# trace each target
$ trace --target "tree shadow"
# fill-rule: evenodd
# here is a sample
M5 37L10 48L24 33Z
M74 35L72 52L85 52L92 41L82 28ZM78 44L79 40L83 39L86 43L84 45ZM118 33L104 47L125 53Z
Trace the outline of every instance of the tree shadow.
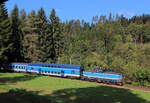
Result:
M54 97L57 103L150 103L150 101L147 101L141 98L137 95L132 93L130 90L124 89L115 88L111 87L103 86L98 86L96 87L80 88L75 88L59 90L54 92L52 96Z
M39 91L27 91L24 89L10 89L12 90L8 90L10 91L6 93L1 93L0 96L0 103L51 103L51 101L49 97L50 96L43 95L39 95Z
M145 100L141 98L137 95L132 93L130 90L124 89L120 89L111 87L103 86L97 86L97 87L79 88L74 88L58 90L51 94L47 95L44 95L38 94L43 91L28 91L24 89L12 89L10 90L6 93L0 93L0 103L150 103L150 101Z
M34 75L32 75L26 74L22 76L10 77L0 77L0 84L10 83L14 83L22 81L26 81L34 79L41 76L37 75L32 74Z

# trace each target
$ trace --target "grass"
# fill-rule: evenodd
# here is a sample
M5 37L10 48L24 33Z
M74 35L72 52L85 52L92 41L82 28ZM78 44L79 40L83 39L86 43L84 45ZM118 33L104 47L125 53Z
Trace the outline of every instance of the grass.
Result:
M69 80L61 78L56 78L52 77L35 75L31 74L17 73L0 73L0 103L150 103L150 92L147 92L135 90L122 89L105 86L97 84L80 81L74 80Z

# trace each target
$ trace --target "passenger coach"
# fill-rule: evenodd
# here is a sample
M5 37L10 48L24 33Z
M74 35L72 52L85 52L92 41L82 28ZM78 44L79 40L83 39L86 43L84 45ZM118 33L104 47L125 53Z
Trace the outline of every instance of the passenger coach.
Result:
M10 69L17 72L27 72L40 74L45 75L51 75L56 76L67 77L71 76L72 77L80 77L80 76L82 73L82 69L80 65L76 65L60 64L54 64L38 63L33 63L25 64L17 63L13 63L9 66L11 67Z

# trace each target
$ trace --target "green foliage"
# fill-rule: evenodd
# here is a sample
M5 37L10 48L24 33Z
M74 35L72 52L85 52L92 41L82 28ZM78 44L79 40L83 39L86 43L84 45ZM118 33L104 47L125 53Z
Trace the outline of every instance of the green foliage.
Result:
M18 7L15 5L14 9L12 11L11 16L10 20L11 18L11 41L10 41L12 44L10 49L11 53L10 55L9 53L9 61L12 62L19 62L23 61L23 57L21 56L23 56L22 51L23 53L22 42L22 35L20 27L19 12Z
M49 19L50 19L49 32L50 38L50 42L49 40L50 44L49 46L52 46L50 47L51 53L51 59L55 62L56 62L58 58L61 54L61 50L63 46L63 38L60 22L59 17L56 16L56 14L55 9L52 9Z
M24 57L26 62L30 62L34 61L32 62L37 62L38 60L37 54L38 52L38 46L37 48L38 44L38 34L37 29L38 31L37 26L37 19L35 11L32 11L28 16L27 21L25 25L26 26L21 29L24 31L23 45Z
M49 35L48 30L49 27L48 24L45 12L43 8L42 8L38 11L37 18L37 24L38 36L38 40L36 41L40 41L38 43L38 61L42 62L46 62L49 57L50 59L51 54L50 49L51 42L50 41L51 35Z
M124 75L126 80L134 82L138 82L140 85L144 85L150 82L148 78L150 73L150 15L135 16L130 19L125 18L123 15L114 15L110 13L109 16L96 16L92 18L92 23L87 22L78 20L73 20L62 22L56 14L55 8L54 10L53 8L48 19L43 8L39 9L38 12L32 11L30 13L26 13L25 10L21 10L20 13L16 5L12 11L10 17L8 17L7 10L3 3L0 6L0 61L3 66L10 62L45 62L50 63L73 64L77 64L84 65L85 69L92 70L96 68L102 69L106 71L115 72L120 73Z
M11 38L11 34L10 21L8 17L7 9L6 9L4 4L0 4L0 63L1 61L0 65L0 69L1 67L5 67L9 62L9 56L7 56L11 54L10 49L12 45L12 42L10 42Z
M89 69L93 68L93 70L96 66L100 67L107 68L107 65L104 60L105 57L104 56L99 54L95 52L94 52L89 56L87 57L85 61L86 61L85 64L86 65L85 69L88 68Z

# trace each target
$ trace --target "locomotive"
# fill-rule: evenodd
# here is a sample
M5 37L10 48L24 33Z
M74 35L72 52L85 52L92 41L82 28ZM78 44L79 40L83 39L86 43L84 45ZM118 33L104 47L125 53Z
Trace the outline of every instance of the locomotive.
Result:
M17 72L34 73L41 75L45 75L61 77L66 78L72 77L77 78L83 80L85 80L99 82L112 84L116 84L123 85L123 76L121 74L106 72L101 71L103 70L99 70L85 71L84 69L81 65L77 65L61 64L55 64L39 63L12 63L9 65L9 69L12 71Z

